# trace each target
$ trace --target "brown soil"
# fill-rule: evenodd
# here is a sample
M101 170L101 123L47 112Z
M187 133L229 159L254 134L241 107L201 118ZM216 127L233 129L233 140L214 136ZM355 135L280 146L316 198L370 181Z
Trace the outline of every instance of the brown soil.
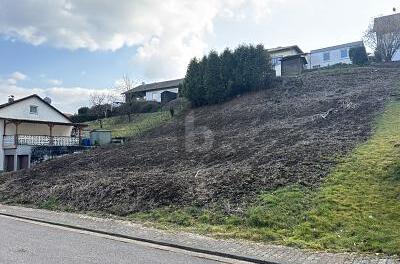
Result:
M81 154L67 156L37 165L31 170L1 175L0 180L0 201L36 204L40 204L49 199L56 199L61 205L78 210L92 210L123 214L169 205L194 205L205 206L217 203L224 204L226 210L236 210L242 203L251 200L258 192L296 183L312 187L317 186L335 164L335 160L369 137L372 131L374 118L382 111L385 103L392 94L400 78L400 68L375 68L365 67L307 73L300 78L284 80L279 87L241 96L224 104L199 108L145 135L133 139L123 146L101 148Z

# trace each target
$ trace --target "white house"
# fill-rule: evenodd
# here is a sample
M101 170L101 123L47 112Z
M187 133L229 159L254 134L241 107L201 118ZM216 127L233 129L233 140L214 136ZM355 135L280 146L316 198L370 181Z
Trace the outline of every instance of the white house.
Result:
M313 50L310 53L308 60L308 65L309 69L314 69L333 65L341 63L348 64L352 64L349 56L349 52L350 48L355 47L363 46L364 45L362 41L357 42L353 42L335 46Z
M143 84L123 93L126 102L129 102L137 100L141 100L161 102L166 102L176 98L179 92L179 85L182 84L184 79L175 79L177 80L172 80L147 84Z
M282 71L281 60L285 57L287 57L297 55L304 54L302 50L296 45L292 45L294 46L280 47L269 49L267 49L267 51L271 57L272 61L272 64L276 72L276 76L280 76L282 75Z
M51 105L51 101L47 99L43 99L36 94L16 100L10 96L8 103L0 105L0 171L12 171L31 167L31 158L32 150L38 146L46 146L50 147L59 146L79 146L81 141L81 135L82 129L85 125L79 124L75 124L64 114ZM72 136L73 129L76 133L75 137Z
M380 45L387 46L396 42L397 42L393 48L395 51L398 41L394 41L399 34L400 30L400 13L395 14L378 17L374 19L374 25L373 30L376 34L377 40L377 45L380 46ZM400 61L400 49L397 49L397 51L391 59L393 61Z

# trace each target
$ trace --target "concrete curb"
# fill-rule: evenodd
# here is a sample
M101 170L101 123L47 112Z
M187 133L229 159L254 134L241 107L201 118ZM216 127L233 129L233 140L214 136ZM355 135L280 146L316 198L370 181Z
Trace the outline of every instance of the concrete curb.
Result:
M243 261L252 263L263 264L281 264L276 262L271 262L253 258L237 255L230 254L221 252L197 248L159 241L137 237L115 233L104 231L87 228L78 226L60 223L43 220L34 218L26 217L5 213L0 212L0 216L3 216L40 223L67 228L95 233L103 235L114 236L112 237L127 239L134 241L143 242L152 244L162 246L184 250L191 252L205 254L235 260Z

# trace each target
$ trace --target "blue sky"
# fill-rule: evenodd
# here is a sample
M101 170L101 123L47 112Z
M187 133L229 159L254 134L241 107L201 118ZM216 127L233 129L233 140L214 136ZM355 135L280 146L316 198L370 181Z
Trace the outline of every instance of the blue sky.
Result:
M372 17L392 13L393 6L400 10L400 2L396 0L329 0L204 0L200 1L186 0L120 0L116 1L106 0L0 0L0 103L5 102L10 94L20 97L34 93L52 98L55 105L65 112L74 113L79 106L89 105L89 94L94 93L117 93L115 86L124 73L138 83L164 80L183 77L190 58L201 56L212 49L220 51L227 47L233 48L242 43L262 44L266 47L272 47L298 44L304 51L349 42L360 40Z
M0 64L0 73L3 75L19 71L30 76L24 82L25 86L31 88L43 86L52 86L51 80L60 80L64 86L71 87L77 86L90 87L111 87L118 78L129 71L133 75L133 62L126 58L132 57L135 49L132 47L124 47L115 51L91 51L84 49L71 50L56 48L46 45L33 46L31 44L18 41L12 42L4 39L0 39L0 56L3 63ZM140 68L135 73L136 77L140 77Z

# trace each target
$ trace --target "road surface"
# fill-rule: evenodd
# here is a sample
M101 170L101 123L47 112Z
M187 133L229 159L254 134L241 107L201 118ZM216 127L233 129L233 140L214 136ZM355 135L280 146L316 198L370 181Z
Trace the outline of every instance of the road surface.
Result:
M0 264L90 264L94 263L104 264L108 263L147 264L166 263L178 264L183 263L204 264L227 263L237 263L205 257L200 254L193 254L186 252L181 252L162 247L150 246L145 243L125 241L88 233L84 233L72 230L26 221L22 221L7 217L0 216Z

